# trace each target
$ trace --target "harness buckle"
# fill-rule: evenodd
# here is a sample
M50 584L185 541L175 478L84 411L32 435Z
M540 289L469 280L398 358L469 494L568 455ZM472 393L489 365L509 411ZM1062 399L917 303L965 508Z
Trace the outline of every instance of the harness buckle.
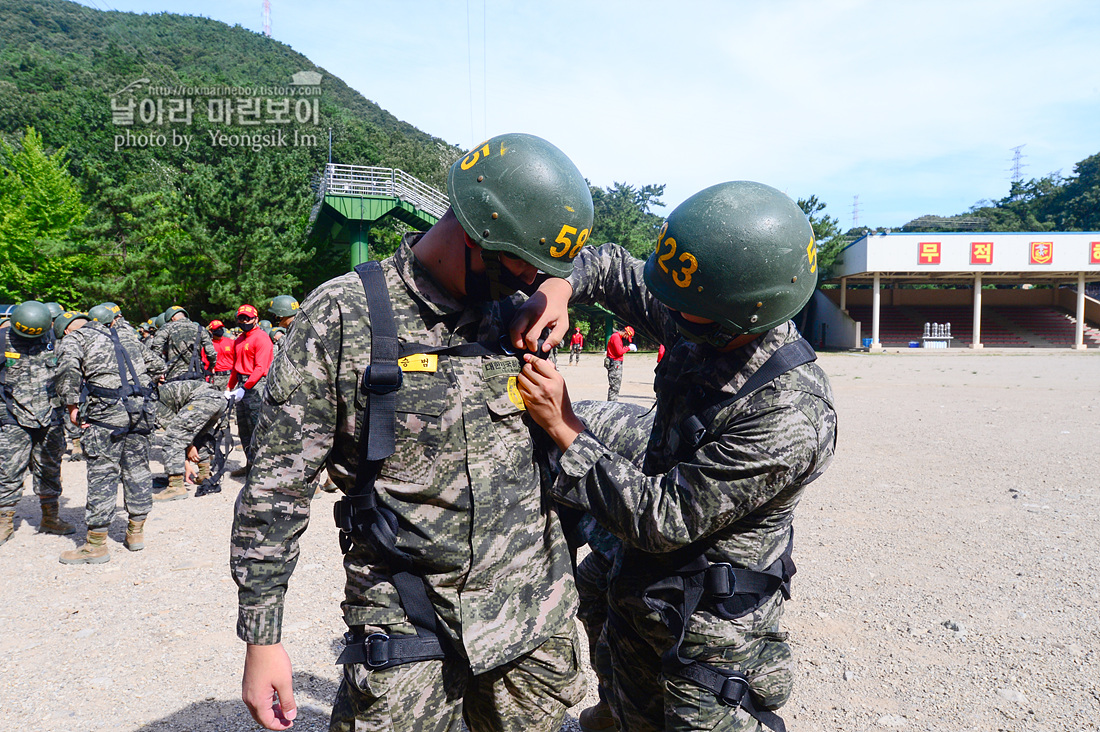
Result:
M721 600L732 598L735 593L735 586L736 582L732 565L728 563L716 563L708 567L705 588L713 598ZM711 571L718 569L725 571Z
M369 667L375 669L384 667L390 660L390 638L387 634L381 633L371 633L363 642L365 650L365 659L364 663Z
M726 676L721 690L717 695L720 701L727 706L735 707L739 707L750 690L748 682L745 678L738 676Z
M380 395L389 394L399 389L403 383L403 372L398 364L394 363L368 365L364 372L363 381L364 387L369 393Z

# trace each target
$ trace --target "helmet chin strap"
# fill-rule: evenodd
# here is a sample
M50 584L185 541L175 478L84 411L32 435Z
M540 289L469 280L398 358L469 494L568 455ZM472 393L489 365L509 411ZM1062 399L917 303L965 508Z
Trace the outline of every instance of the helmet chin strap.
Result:
M479 274L474 273L471 266L473 245L468 239L465 250L465 278L466 300L473 303L498 300L512 295L526 286L524 282L505 268L497 252L481 247L481 256L486 272Z

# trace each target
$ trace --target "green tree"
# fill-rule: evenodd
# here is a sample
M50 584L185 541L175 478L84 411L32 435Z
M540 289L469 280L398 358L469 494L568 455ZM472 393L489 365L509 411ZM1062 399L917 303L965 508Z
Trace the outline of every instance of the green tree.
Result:
M0 138L0 299L17 302L27 299L52 300L72 304L82 295L73 284L75 274L94 265L93 257L80 251L79 244L71 239L71 234L86 216L87 210L81 199L79 186L65 167L66 148L61 148L51 155L44 150L43 137L32 127L27 127L17 150Z
M663 218L653 212L653 208L665 206L660 199L664 192L665 184L637 186L617 182L605 189L590 186L594 208L594 225L588 243L597 245L609 242L620 244L636 257L644 259L652 252Z

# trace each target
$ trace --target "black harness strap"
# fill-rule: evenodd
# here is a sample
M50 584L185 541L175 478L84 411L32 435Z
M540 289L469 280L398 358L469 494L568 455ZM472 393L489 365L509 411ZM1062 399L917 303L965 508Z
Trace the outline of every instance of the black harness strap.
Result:
M152 389L147 389L142 386L136 369L127 351L123 348L116 330L108 327L107 334L114 347L121 385L118 389L107 389L87 384L88 394L100 398L117 400L121 401L128 415L129 424L125 427L118 427L95 421L89 422L111 430L110 435L113 442L128 434L147 435L152 431L151 415L147 415ZM134 403L134 397L141 397L143 402L139 405Z
M3 358L0 362L0 395L2 397L5 408L4 418L0 420L0 424L10 425L14 425L18 424L14 416L15 415L12 394L12 388L7 382L7 358L6 353L8 349L8 339L7 328L0 330L0 354Z
M379 633L366 636L352 632L345 634L346 645L336 664L364 663L375 670L412 662L445 658L443 626L429 599L425 580L415 573L413 559L396 547L398 520L394 513L378 503L375 482L383 460L394 453L396 392L404 377L397 361L400 353L394 316L384 275L379 262L371 261L354 267L364 286L372 330L370 362L363 375L363 386L367 396L367 406L359 415L361 427L358 464L354 486L349 494L334 505L334 518L341 531L341 548L346 554L354 540L363 541L380 555L387 565L404 611L416 631L416 636L390 636Z
M214 448L210 475L196 488L195 495L199 497L209 494L221 492L220 480L224 473L226 460L232 446L232 438L229 429L232 401L227 400L222 416L220 417L214 441Z
M206 369L202 362L202 340L203 328L197 323L193 323L196 327L196 337L191 352L188 370L182 374L165 380L165 383L187 380L192 380L205 379L206 375ZM173 362L173 366L183 357L184 353L181 350L177 355Z

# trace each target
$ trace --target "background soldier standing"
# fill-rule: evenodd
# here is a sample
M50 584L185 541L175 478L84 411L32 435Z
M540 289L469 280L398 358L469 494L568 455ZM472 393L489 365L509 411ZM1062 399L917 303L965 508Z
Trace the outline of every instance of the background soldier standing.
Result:
M210 382L220 391L224 391L227 387L234 361L234 339L227 336L224 324L219 320L212 320L207 327L210 332L213 344L217 353L217 357Z
M42 516L39 531L52 534L72 534L75 528L59 518L59 498L61 494L61 458L65 447L60 404L55 388L58 360L55 349L50 312L45 304L28 300L15 308L11 317L11 327L0 332L0 401L0 544L6 543L14 531L14 509L22 493L25 473L29 466L33 476L33 490L40 500Z
M580 356L583 349L584 341L584 337L579 327L576 326L570 340L570 350L569 363L573 365L574 361L579 365Z
M607 401L614 402L618 400L618 396L621 386L623 367L623 359L626 352L635 351L636 347L631 342L634 335L634 329L630 326L626 326L612 334L608 341L604 362L604 367L607 371L609 384ZM628 342L626 346L623 342L624 338Z
M297 538L308 522L311 483L324 465L349 497L338 503L347 578L344 613L350 632L340 661L346 670L332 712L331 730L459 730L463 718L471 731L558 732L566 709L583 695L573 614L577 603L561 524L541 494L532 441L514 383L521 363L500 350L507 317L522 296L492 302L534 282L538 268L558 277L567 274L592 225L592 202L586 181L563 153L537 136L510 134L491 139L451 167L448 180L451 208L428 232L406 235L395 255L319 286L305 302L273 367L256 438L255 463L238 500L230 562L240 589L238 635L248 643L242 694L255 719L270 729L286 729L295 715L289 659L279 643L284 591L297 556ZM385 531L372 517L397 530L394 536L371 539L366 525ZM373 392L359 389L369 365ZM374 448L396 441L376 459Z
M230 473L234 477L247 476L253 460L252 438L258 418L267 374L273 360L273 344L265 331L258 327L258 311L251 304L243 304L238 308L237 321L243 333L236 338L234 345L234 365L225 394L226 398L232 397L236 403L236 413L239 437L246 455L246 464Z
M89 314L94 320L65 336L60 345L57 391L73 423L82 427L82 445L87 462L87 542L75 550L63 552L59 559L67 564L108 562L110 557L105 543L109 527L115 515L119 478L123 485L124 504L129 517L124 545L133 552L144 547L143 526L152 504L151 495L152 479L148 462L148 436L155 425L155 406L148 401L152 381L164 373L165 363L137 340L130 327L117 330L104 326L100 319L113 322L115 315L98 305ZM77 414L82 380L88 387L87 401Z
M828 377L812 362L817 357L790 320L806 303L816 287L816 249L811 226L798 206L779 191L757 183L731 182L704 189L674 209L659 233L656 251L644 265L613 243L582 252L571 280L573 303L600 302L621 317L632 319L660 342L674 343L656 372L656 409L643 415L630 405L586 403L573 414L560 374L541 363L529 363L519 380L531 414L563 451L554 497L591 514L598 524L622 539L621 555L607 585L608 620L600 636L609 653L611 704L620 728L633 732L695 730L785 730L775 711L788 699L793 683L791 652L779 625L792 574L793 513L806 486L826 470L835 450L836 418ZM677 264L665 266L662 245L676 241ZM559 291L548 312L564 311L570 293ZM638 432L649 437L644 454L637 452Z

